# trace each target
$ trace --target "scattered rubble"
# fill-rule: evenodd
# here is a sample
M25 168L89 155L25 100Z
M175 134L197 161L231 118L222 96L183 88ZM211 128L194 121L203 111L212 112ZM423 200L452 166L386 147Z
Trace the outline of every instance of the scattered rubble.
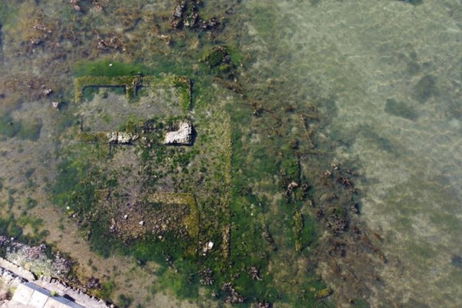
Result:
M227 294L224 301L227 303L235 304L242 303L245 301L245 298L236 291L230 282L224 284L222 290Z
M221 25L220 21L215 16L207 20L202 19L199 14L200 1L196 0L180 0L174 8L172 14L170 22L173 29L181 29L185 28L194 29L199 29L205 31L210 30L214 30L218 29Z
M213 277L213 273L211 269L210 268L206 268L208 269L203 270L199 273L200 277L200 281L199 279L201 285L208 286L212 285L214 282Z
M99 38L97 41L97 48L104 51L110 51L112 50L121 52L125 52L126 50L122 39L115 35L105 38Z
M53 101L51 104L54 109L59 110L61 106L61 103L57 101Z
M30 246L14 241L15 240L4 236L0 236L0 248L5 252L3 257L10 262L18 266L24 267L35 273L39 273L40 275L52 277L63 277L69 273L72 265L70 261L59 254L60 253L51 254L48 247L43 244L36 246Z
M259 269L254 266L253 266L249 269L249 273L252 279L255 280L260 281L262 280Z
M112 144L130 144L134 141L138 139L139 136L135 134L131 134L126 132L111 132L107 134L108 142Z
M286 195L289 196L294 190L295 189L299 187L299 184L297 182L293 181L292 182L288 184L286 192Z
M54 91L50 88L43 86L42 85L42 90L41 92L43 96L48 96L52 94L53 92Z
M271 308L273 307L272 303L271 303L264 301L262 302L258 302L257 305L258 308Z
M70 3L73 7L75 11L81 11L80 0L70 0Z
M57 253L53 253L47 246L43 244L35 246L31 246L15 241L15 239L4 236L0 236L0 284L14 292L7 296L0 297L0 307L18 307L17 304L23 304L20 307L31 307L30 303L38 298L43 299L39 303L35 301L33 307L66 307L85 307L104 308L113 307L112 305L108 305L100 299L90 296L80 289L72 287L64 281L71 270L71 262ZM99 288L100 284L98 279L92 277L86 286L89 288Z
M213 249L214 245L215 244L211 241L209 241L203 246L202 253L203 251L203 255L205 255L210 251Z

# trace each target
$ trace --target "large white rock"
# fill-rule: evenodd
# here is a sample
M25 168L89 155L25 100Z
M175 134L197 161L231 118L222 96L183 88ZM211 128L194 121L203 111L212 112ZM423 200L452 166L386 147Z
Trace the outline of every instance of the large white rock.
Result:
M164 144L169 145L191 145L193 140L193 127L191 123L186 121L179 123L179 127L178 130L169 132L166 133L164 141Z

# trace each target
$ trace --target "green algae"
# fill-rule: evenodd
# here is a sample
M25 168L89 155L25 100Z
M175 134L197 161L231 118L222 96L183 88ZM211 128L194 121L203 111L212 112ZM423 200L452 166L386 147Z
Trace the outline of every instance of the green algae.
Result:
M267 210L265 201L249 191L250 182L256 179L260 180L279 172L284 183L300 179L300 168L297 157L292 154L289 146L285 148L282 163L272 155L265 154L264 148L252 149L252 160L248 160L245 154L249 146L242 142L241 124L251 120L246 107L227 106L232 111L231 122L235 125L225 130L229 135L229 148L220 146L227 155L217 161L216 170L224 170L225 174L219 172L210 181L211 188L223 182L224 175L231 178L227 188L218 193L222 195L198 195L198 214L190 216L202 218L187 223L195 227L197 236L179 237L174 232L164 234L162 239L145 234L141 239L131 239L122 241L109 231L110 227L108 212L98 210L101 205L95 196L97 192L118 185L118 181L110 185L103 180L105 172L93 166L98 159L111 159L103 144L105 139L91 138L92 133L80 133L81 141L91 142L71 148L60 168L56 184L52 191L54 202L64 208L71 206L73 212L86 219L81 228L87 231L91 247L103 256L115 254L133 255L141 265L154 260L163 266L159 272L159 288L172 290L181 298L197 298L201 277L197 273L209 268L213 273L214 284L208 288L220 298L224 300L230 295L221 288L226 283L230 283L249 303L259 301L274 302L282 299L297 306L303 306L316 301L316 293L320 288L317 279L311 284L301 286L305 291L302 297L283 292L275 286L272 274L267 272L273 248L261 236L267 228L260 218ZM172 172L179 167L184 168L196 159L194 151L181 151L175 148L168 149L155 142L162 136L155 133L143 134L142 129L149 131L170 126L182 117L174 117L165 119L129 120L118 129L148 137L154 145L150 148L140 144L142 162L148 166L154 164ZM313 222L306 214L302 215L293 208L284 214L288 218L284 228L293 233L293 216L298 217L296 235L284 234L288 239L286 245L291 250L301 252L314 241ZM197 246L197 239L211 240L218 249L211 252L205 256L201 255L202 246ZM250 267L257 268L262 274L262 280L253 278L249 273ZM200 143L207 148L212 139L200 135ZM222 209L209 201L212 197L224 204ZM253 164L258 160L261 169L245 168L249 164ZM157 180L150 178L149 186L156 185ZM271 189L276 191L281 188L275 183ZM149 169L151 175L160 175L153 169ZM281 207L288 208L294 205L285 203ZM224 167L218 168L224 162ZM196 176L192 173L193 180Z
M201 59L201 62L205 63L208 68L212 73L223 76L230 79L230 76L236 69L239 64L243 61L243 57L236 48L231 48L227 46L215 46L208 50L204 53Z
M294 215L294 222L295 244L295 250L299 252L308 247L312 246L315 242L317 238L316 221L309 215L304 215L299 211L297 210Z
M15 121L8 115L4 115L0 117L0 134L5 136L9 138L16 136L21 129L21 126L19 122Z
M0 218L0 235L6 235L12 237L21 242L34 245L38 244L44 240L48 236L49 232L48 230L41 230L43 226L43 219L35 217L24 214L17 217L12 214L10 214ZM26 232L24 231L26 228L31 230L32 232ZM0 251L0 255L5 252Z
M35 141L39 139L42 126L41 120L18 121L13 119L9 114L0 117L0 135L10 138L17 137L24 140L28 140Z
M400 1L414 5L419 5L423 3L423 0L398 0Z
M103 72L101 75L94 76L90 74L85 76L76 77L74 81L75 101L80 103L83 99L86 101L91 101L101 88L111 89L114 94L125 94L128 99L133 102L138 95L139 89L154 89L166 87L173 87L179 100L179 103L184 113L186 113L192 109L192 83L190 79L185 77L172 75L152 76L143 76L139 74L133 75L123 75L105 76Z
M271 206L271 198L265 198L261 197L262 189L265 193L268 192L274 193L275 198L278 197L277 193L279 193L286 188L284 186L282 183L286 184L291 179L296 179L297 171L291 171L295 165L293 162L295 159L295 155L290 151L283 151L282 154L278 153L273 148L266 149L264 145L253 145L250 147L244 146L250 140L245 138L249 132L244 130L242 133L236 133L236 138L243 138L243 144L239 145L237 143L233 145L237 151L244 151L244 154L239 154L233 153L233 156L236 156L236 160L233 162L238 162L242 165L233 169L238 173L244 171L245 175L259 184L258 188L257 185L253 186L249 185L250 180L245 179L245 177L236 176L234 180L239 189L238 191L242 194L247 195L251 195L248 202L243 201L242 207L248 206L251 207L253 203L253 205L257 206L257 210L255 210L254 215L260 216L258 220L256 217L253 221L252 219L244 220L242 224L238 224L239 228L238 230L245 229L246 223L253 223L257 221L258 228L254 229L257 232L262 230L265 231L265 227L261 221L262 220L270 221L271 219L278 220L284 220L281 223L280 228L286 230L290 230L290 232L281 232L281 239L285 236L291 236L290 240L281 245L279 245L278 249L281 250L292 248L294 242L294 238L298 238L299 232L293 232L301 229L297 227L298 228L294 228L295 223L298 227L300 225L300 221L299 217L303 216L304 220L307 217L311 219L309 215L305 215L305 211L302 215L296 214L296 220L294 223L294 215L290 215L294 212L288 211L283 213L279 217L279 212L271 212L275 210ZM192 67L191 63L196 63L190 59L183 59L179 61L175 61L173 57L168 60L162 59L152 65L156 66L156 69L160 69L166 72L171 71L182 72L178 75L183 75L184 71L192 71L191 67ZM274 14L266 14L263 9L256 13L258 15L263 15L261 19L256 19L258 25L256 30L270 38L271 38L272 34L275 34L280 31L275 31L278 27L271 24L274 20L279 18L279 14L275 12ZM325 25L326 27L331 25L327 22L323 22L322 25L323 27L316 27L316 31L313 32L319 33L323 37L322 41L315 38L317 37L310 37L314 43L309 45L314 49L319 47L323 53L328 53L337 47L341 50L343 50L342 46L338 46L335 44L329 45L324 42L329 40L330 34L322 32ZM197 52L193 50L189 51L188 50L190 44L187 38L175 39L177 43L173 43L175 47L173 50L174 53L178 52L176 56L180 56L185 58L189 57L199 59L198 54L201 54L201 52ZM380 133L379 135L377 132L376 136L371 136L370 140L383 150L392 153L395 146L395 143L386 136ZM104 23L105 14L108 12L112 12L113 7L109 7L107 11L105 7L104 14L93 14L86 18L88 24L94 24L96 28ZM323 78L323 73L329 74L328 70L321 66L322 65L318 66L319 70L311 69L311 64L308 64L308 69L305 70L310 72L314 75L313 79L318 79L321 86L325 79L329 79L329 77ZM196 86L197 84L201 84L193 95L197 96L199 92L208 90L203 90L204 88L214 86L211 79L206 80L206 78L201 79L199 78L193 78L198 80L194 80ZM245 271L243 268L239 273L246 277L239 280L239 290L244 289L249 286L249 290L252 290L252 285L255 283L245 275ZM165 162L167 157L171 154L170 152L161 150L155 150L156 152L154 156L156 159L159 158L159 163ZM289 303L296 300L293 299L294 295L291 295L292 299L289 299L286 295L285 297L284 291L280 291L277 295L272 297L276 298L276 302L279 301ZM293 207L297 209L306 206L306 204L296 203L292 201L288 202L283 201L285 202L281 202L280 206L287 210L288 207ZM280 101L283 101L281 98L275 98L268 95L260 95L260 99L264 100L265 107L271 106L273 104L273 99ZM243 126L250 127L259 127L260 123L256 121L242 121L237 117L232 120L237 122L235 123L242 123ZM349 18L348 7L344 7L348 4L346 2L339 5L336 2L335 6L340 7L342 18ZM178 155L178 165L185 167L192 160L188 158L187 159L186 154L180 158ZM188 277L188 279L184 279L181 283L186 284L189 280L193 286L194 284L194 290L197 283L198 283L196 277ZM217 75L226 75L224 73L229 72L230 66L224 65L218 73ZM99 139L97 138L90 140L83 138L80 141L85 142L99 143L103 141L102 137ZM288 68L286 62L280 65L287 71L293 72L293 74L298 74L297 70L292 70L289 64ZM215 235L212 240L216 243L220 243L220 237L216 235L213 231L209 231L206 235ZM260 76L255 76L254 82L256 79L259 84L262 80L266 80L267 75L263 74ZM306 18L305 20L309 20L312 24L313 27L319 24L319 20L314 20L317 16L313 16L313 20ZM288 175L286 181L279 183L279 178L280 173ZM270 229L275 237L277 237L279 229L273 225ZM287 88L286 94L288 95L287 100L299 100L291 96L290 88ZM70 6L58 6L61 7L66 7L67 15L71 15L72 14L76 15L72 10ZM214 172L214 166L204 166L204 172ZM342 61L336 61L335 64L336 68L335 72L337 73L339 71L338 67L342 65ZM159 45L159 43L150 41L147 45L151 48L155 48L155 45ZM91 41L91 39L95 36L91 36L88 32L84 34L87 41ZM137 69L133 70L128 69L126 74L132 74L141 71ZM312 58L312 63L323 63L323 61L316 58ZM98 247L104 245L104 237L102 237L101 242L93 245ZM278 182L277 185L274 185L266 183L262 183L265 179L269 182L273 181ZM274 52L274 57L278 59L282 59L287 60L279 54L279 58L277 52ZM137 31L135 27L134 29L127 30L127 34L130 35ZM278 288L280 285L281 278L279 277L274 278L275 284L279 283ZM254 93L246 92L247 98L254 98ZM146 160L152 159L148 155L154 151L145 151L146 155ZM308 54L308 56L304 55L307 60L305 63L311 62L309 60L312 56L312 54ZM295 36L294 41L300 42L300 47L304 42ZM291 18L283 18L285 19L284 23L291 24ZM150 55L144 57L146 62L151 62ZM276 138L270 135L265 132L264 137L266 138ZM214 96L210 96L208 102L215 102ZM315 177L320 174L314 175L309 179L313 182L315 182ZM206 105L205 100L198 101L198 105L202 104ZM304 227L303 230L305 230L307 226L313 225L309 223L304 223ZM323 16L325 12L320 11L315 13L319 13L318 16ZM246 158L247 152L250 149L252 153L249 154L250 158ZM268 252L268 259L270 260L274 257ZM170 282L165 284L165 288L168 289L169 287L169 283L175 282L169 281ZM328 1L323 1L322 4L327 6L329 5ZM285 77L284 74L273 74L283 78ZM289 54L290 49L286 49L284 54L286 55ZM204 72L198 72L194 77L200 76ZM153 55L153 57L158 59L164 56ZM252 110L246 110L242 113L246 113L250 114ZM315 290L323 290L325 286L321 286ZM313 292L309 291L307 297L312 296ZM278 287L274 287L273 289L268 291L269 293L274 291ZM306 31L307 36L313 33L310 31ZM264 63L264 59L259 59L259 63ZM315 191L320 189L317 185L313 190ZM316 164L316 161L313 160L309 162L312 164ZM141 3L141 1L139 1L134 5L135 7ZM139 260L144 260L149 259L148 257L144 257ZM413 40L408 40L409 44L413 44ZM285 36L292 38L292 33ZM326 167L319 163L319 168ZM241 202L241 199L236 198L236 202ZM365 46L372 46L375 44L365 44ZM302 190L297 190L296 192L297 194L302 192ZM301 200L301 197L296 197L295 200ZM187 75L190 76L195 75L189 72ZM327 113L333 116L334 114L329 111ZM353 131L350 136L354 136L356 135ZM84 16L84 14L78 13L78 16ZM297 233L297 236L289 234L291 233ZM325 10L324 6L322 9L327 12L328 6ZM248 211L244 213L250 214L253 212ZM151 27L154 27L153 23L148 25ZM235 219L242 219L239 215ZM105 224L104 228L109 228L109 226ZM178 279L181 280L182 275L179 275ZM388 94L382 97L389 97L390 94ZM265 267L265 264L262 265L262 271ZM89 95L88 99L90 100L93 98ZM194 294L192 295L188 295L194 297L198 294ZM317 305L324 305L324 302L320 303ZM317 72L321 72L322 73L316 76ZM236 206L235 209L239 210L239 206ZM235 249L240 249L237 244ZM277 36L273 40L278 41ZM367 53L367 47L363 50ZM270 88L272 93L272 88L268 86L268 91ZM215 262L209 262L214 266ZM131 57L131 55L126 55L127 58ZM84 30L82 25L78 26ZM218 37L217 41L219 41L222 39ZM248 74L257 75L255 74L246 72ZM236 240L239 240L239 237L235 237ZM216 266L217 269L222 269L218 266ZM399 48L399 44L396 44L397 48ZM354 75L349 70L349 74ZM301 86L298 82L296 86ZM344 94L348 95L348 93L341 93L342 95ZM346 140L340 140L340 142L344 142ZM206 204L203 200L201 204ZM208 228L213 229L213 225ZM300 1L299 6L303 5ZM311 1L312 4L317 1ZM407 28L409 29L413 28L412 26ZM117 58L117 53L113 52L116 56ZM227 217L228 221L232 219ZM168 268L168 265L165 265L165 268ZM253 151L256 147L258 150ZM281 163L284 158L285 162ZM70 18L66 15L66 19ZM306 87L310 87L305 84L304 85ZM329 90L334 92L337 90ZM280 111L272 111L277 113ZM372 131L376 132L379 130L374 130ZM273 139L271 141L278 142ZM146 251L146 255L150 254ZM246 261L242 261L243 265ZM180 293L184 291L182 291L176 291ZM278 6L274 5L275 9ZM401 19L402 22L406 19ZM284 96L284 101L287 99ZM267 142L264 139L263 143ZM313 167L313 169L318 168L318 167ZM293 17L297 16L295 13ZM212 212L209 214L216 214ZM158 251L152 253L159 253ZM356 79L354 78L347 78L350 79ZM131 6L134 3L130 3ZM263 7L266 5L260 5ZM294 23L298 23L295 20ZM340 26L344 28L344 25ZM302 26L300 29L304 29ZM220 41L220 45L223 43ZM354 54L354 50L353 52L350 54ZM262 56L260 53L258 56ZM233 107L229 108L233 110ZM290 134L286 134L287 137ZM377 142L373 141L377 139ZM329 151L333 151L330 148ZM317 203L315 206L319 206ZM258 248L260 246L254 246ZM269 295L267 298L271 298ZM293 79L290 80L292 83ZM307 159L306 157L302 159ZM367 9L364 11L367 12ZM348 142L343 143L347 144ZM284 5L286 4L282 2ZM357 19L358 21L361 19ZM91 19L91 23L89 22ZM286 160L286 156L288 156ZM342 214L344 214L342 210ZM409 213L405 213L408 215ZM258 258L254 258L258 260Z
M134 76L146 74L147 75L151 74L151 70L141 64L134 64L115 61L109 60L100 60L102 61L97 61L81 62L77 63L74 68L74 75L77 77L89 76L98 77L100 76L109 77Z
M299 157L294 149L274 135L260 144L248 144L249 128L255 125L251 110L241 101L222 106L223 96L217 97L210 88L218 87L219 91L233 97L232 91L226 92L217 85L236 71L243 58L237 49L226 47L226 54L216 62L204 63L199 56L219 46L207 44L205 48L181 54L184 59L155 55L147 61L153 69L108 60L80 64L75 71L76 80L86 80L89 86L82 91L90 91L84 99L91 101L105 89L96 89L103 76L105 83L130 76L125 81L129 83L139 76L159 76L159 72L170 72L180 76L188 76L188 82L178 82L184 115L192 111L193 119L198 121L198 144L204 149L199 151L161 148L158 136L153 136L153 146L135 144L131 147L142 152L142 168L151 168L152 176L146 179L146 190L159 184L154 175L175 176L179 173L189 174L175 182L175 189L184 188L187 193L196 193L199 187L207 187L206 193L198 194L197 203L201 219L191 224L199 227L199 244L195 238L180 238L175 234L166 234L163 240L148 236L136 239L120 239L110 232L110 215L98 209L101 192L119 187L125 176L121 173L110 173L105 169L115 155L124 151L116 146L110 147L105 142L103 134L94 132L83 124L78 132L75 118L69 114L78 112L78 106L71 106L62 123L65 133L60 135L63 146L58 152L62 161L58 168L57 183L50 188L51 199L70 216L76 214L81 221L81 230L93 249L106 257L115 254L131 255L142 265L154 260L162 266L159 275L161 289L172 289L180 298L198 298L201 272L209 267L213 271L214 283L208 290L221 300L227 300L229 291L223 290L224 283L232 283L234 288L246 298L245 306L255 302L285 302L297 308L317 305L316 292L326 287L312 271L289 291L288 282L281 283L280 275L285 269L274 269L270 264L273 257L275 245L267 242L262 234L271 231L279 241L277 249L283 254L294 256L309 253L303 248L312 244L314 220L302 210L306 205L300 190L296 190L294 199L282 201L277 211L277 220L281 219L280 231L274 223L273 202L265 194L284 194L288 182L301 180ZM136 121L116 126L122 130L139 132L143 123ZM216 248L206 256L200 256L204 242L212 240ZM218 124L209 125L204 121L206 112L213 112L211 118L216 117ZM251 267L257 268L263 280L254 279L249 272ZM189 45L186 38L174 47L184 52ZM239 85L231 82L227 84L237 90ZM108 115L107 122L112 123L117 120ZM194 254L190 254L191 244L196 245ZM137 92L129 90L124 93L131 96ZM254 183L261 185L264 195ZM80 95L75 103L82 102ZM273 126L273 121L264 125ZM298 226L294 233L294 222ZM213 130L220 130L212 136ZM199 69L192 68L196 63ZM214 110L222 107L227 110Z

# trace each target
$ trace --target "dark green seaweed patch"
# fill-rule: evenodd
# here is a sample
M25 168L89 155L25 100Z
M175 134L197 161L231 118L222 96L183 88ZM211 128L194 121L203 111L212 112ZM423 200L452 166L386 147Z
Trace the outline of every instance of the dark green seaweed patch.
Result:
M425 75L427 76L422 77L414 87L413 89L414 91L414 95L415 99L421 103L424 103L433 96L437 96L438 94L438 90L436 84L436 79L434 76L430 75Z
M397 0L399 1L407 3L414 5L418 5L423 3L423 0Z
M35 245L43 241L46 236L48 235L48 231L46 230L39 232L39 228L42 226L43 222L41 219L23 215L17 218L12 214L10 214L5 217L0 217L0 235L4 235L10 237L12 237L21 242ZM32 234L25 235L23 230L26 226L30 226L33 232ZM1 257L1 250L0 255Z
M118 297L118 307L125 308L129 308L133 301L133 298L130 297L123 294L120 294Z
M93 204L95 200L95 187L87 180L86 175L87 173L91 172L88 165L84 164L75 164L67 159L59 165L58 168L59 172L55 183L52 189L54 203L64 208L68 206L76 207L80 210L85 210Z
M415 121L418 117L417 113L413 108L408 106L407 104L403 102L397 101L394 99L387 99L386 103L385 104L384 111L388 113L389 114L407 119Z
M227 78L230 78L232 73L236 69L238 65L242 60L242 55L235 50L227 46L216 46L205 52L201 60L201 61L206 64L208 68L214 73L218 75L222 75Z

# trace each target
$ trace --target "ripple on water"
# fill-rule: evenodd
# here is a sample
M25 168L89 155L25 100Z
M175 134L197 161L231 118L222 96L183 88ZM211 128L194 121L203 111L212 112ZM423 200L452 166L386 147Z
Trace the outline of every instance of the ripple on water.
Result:
M407 307L434 306L460 306L462 302L462 285L453 281L461 281L462 225L461 201L462 197L462 145L460 141L460 99L456 98L462 88L456 80L460 80L460 72L453 68L460 66L459 55L462 51L462 43L456 38L461 32L446 29L457 29L458 15L450 13L453 9L462 10L461 4L456 1L437 2L421 1L415 6L400 1L378 2L364 1L344 2L320 0L304 3L279 0L273 18L281 33L291 30L291 35L280 37L275 32L274 39L292 57L285 59L284 67L302 88L308 78L320 97L334 97L336 111L332 123L326 131L338 146L337 153L340 160L355 160L364 178L360 184L364 193L363 208L364 217L370 227L385 236L384 248L391 261L382 274L386 284L372 303L378 305L386 297Z

